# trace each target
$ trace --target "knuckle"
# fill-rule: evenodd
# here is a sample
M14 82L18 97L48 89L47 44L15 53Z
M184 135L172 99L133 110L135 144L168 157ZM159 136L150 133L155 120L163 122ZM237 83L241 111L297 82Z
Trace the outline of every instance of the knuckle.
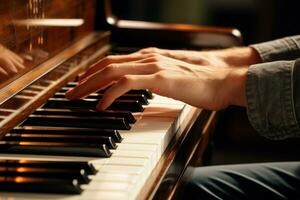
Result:
M151 58L160 58L160 54L159 54L155 52L152 52L147 55Z
M106 57L105 56L104 61L107 63L111 63L114 59L112 58L114 57L110 55Z
M114 72L116 70L117 66L116 64L110 64L104 69L104 73L109 73L109 74Z
M168 79L168 77L166 73L162 72L158 73L155 74L155 79L158 81L164 81Z
M149 62L158 63L159 62L159 58L156 56L150 56L148 59Z
M147 55L148 61L149 62L155 63L159 63L162 59L160 54L155 53L151 53Z
M145 53L158 52L158 49L154 47L147 47L149 48L142 49L141 52Z
M149 46L148 51L151 52L157 53L158 52L158 48L154 47L150 47Z
M134 80L134 78L132 76L128 75L124 75L121 80L121 83L125 85L131 85Z
M162 68L159 62L153 62L152 69L157 72L162 70Z

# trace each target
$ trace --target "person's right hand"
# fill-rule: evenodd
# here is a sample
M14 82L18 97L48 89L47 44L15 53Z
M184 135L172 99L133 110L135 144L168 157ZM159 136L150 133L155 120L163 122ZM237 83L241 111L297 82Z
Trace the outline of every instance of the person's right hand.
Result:
M24 64L23 66L24 61L21 57L16 54L2 45L0 43L0 82L1 82L7 79L12 75L16 74L19 71L25 68Z
M181 50L173 50L163 49L152 47L148 47L150 48L145 48L133 53L126 55L120 55L108 56L96 63L88 69L88 71L79 78L80 82L90 75L99 70L103 65L116 64L114 63L134 62L143 59L156 56L157 55L161 55L188 63L197 65L200 67L204 66L225 67L238 67L251 66L249 65L260 63L261 59L256 50L250 47L241 47L231 48L219 50L203 51Z
M117 98L131 89L148 89L157 94L175 99L197 107L212 110L217 110L225 108L230 105L236 105L245 106L246 102L245 97L245 84L247 68L218 67L214 66L201 66L184 62L179 60L156 54L151 55L147 53L147 56L130 54L121 56L111 56L103 59L97 63L83 75L80 83L73 89L66 93L66 97L73 100L82 98L107 86L112 85L105 93L100 103L97 107L100 110L104 110Z

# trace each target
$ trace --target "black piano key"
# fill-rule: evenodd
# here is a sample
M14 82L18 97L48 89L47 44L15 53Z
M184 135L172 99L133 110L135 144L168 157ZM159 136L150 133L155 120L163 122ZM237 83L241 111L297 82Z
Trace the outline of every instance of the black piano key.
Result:
M124 130L128 130L131 128L130 123L126 122L124 118L104 117L96 117L92 116L92 117L83 116L79 117L80 116L73 116L53 115L30 115L23 123L23 125L47 126L66 127L73 127L92 128L115 129Z
M58 169L44 168L26 167L22 166L24 167L0 167L0 177L11 177L20 176L36 178L60 178L72 180L73 178L77 179L79 183L84 184L86 184L90 182L88 175L83 169L79 170L73 169Z
M127 94L142 94L149 99L152 99L153 97L153 95L151 91L147 89L142 89L144 90L131 90L126 93Z
M137 101L131 100L119 100L121 101L117 102L116 101L111 104L107 109L110 110L122 110L134 112L143 112L144 110L143 106Z
M68 143L46 142L18 142L0 141L0 152L3 153L22 154L53 155L76 156L80 156L103 157L110 157L111 153L105 144L100 145L96 144L78 143Z
M51 169L67 169L65 170L74 169L81 170L81 169L85 170L86 173L90 175L94 175L98 172L97 171L94 166L90 163L86 162L74 161L43 161L31 160L27 160L21 159L23 160L0 160L0 167L27 167Z
M117 100L135 100L142 104L143 105L148 105L149 103L147 99L144 94L125 94L117 98ZM103 98L103 94L93 93L86 97L85 98L85 99L89 99L100 100ZM65 98L65 93L57 93L52 97L55 98Z
M146 98L151 99L153 98L153 95L151 91L147 89L139 89L137 90L131 90L125 93L126 94L143 94ZM59 90L59 93L64 93L75 87L74 85L69 85L65 87L64 87ZM108 88L99 90L97 93L100 94L104 94L105 92L109 87Z
M70 109L64 109L44 108L39 108L32 114L41 115L57 115L76 116L88 116L103 117L107 117L124 118L125 121L129 123L133 123L136 121L134 117L131 112L123 111L108 111L110 110L104 111L99 111L86 109L82 109L78 110L79 109L74 110Z
M69 135L67 134L74 135L80 135L99 136L97 135L104 136L108 136L112 138L116 142L121 142L123 138L121 137L120 133L116 130L101 129L91 128L81 128L61 127L57 127L37 126L18 126L20 127L16 127L9 132L14 133L19 133L40 134L51 134L55 135L60 134Z
M137 90L131 90L125 93L126 94L131 94L140 95L144 95L146 98L151 99L153 98L153 95L151 91L147 89L139 89ZM104 94L108 88L107 89L103 89L98 91L97 93L100 94Z
M44 106L44 108L55 108L74 109L78 109L82 108L89 109L96 109L96 105L98 104L98 100L76 100L70 101L66 99L60 99L50 98ZM141 104L137 101L133 100L116 100L106 109L109 110L118 110L136 112L142 112L144 109Z
M52 193L73 194L79 194L83 191L80 187L80 185L76 179L72 179L72 180L67 179L41 178L32 178L20 176L10 177L0 176L0 191L17 192L24 192L45 193Z
M108 145L106 146L111 149L115 149L118 147L117 146L112 138L108 136L97 136L77 135L69 135L71 134L66 135L62 135L44 134L38 134L18 133L8 133L3 137L2 141L16 141L20 142L24 141L29 142L71 142L76 143L74 142L85 143L90 143L103 144Z

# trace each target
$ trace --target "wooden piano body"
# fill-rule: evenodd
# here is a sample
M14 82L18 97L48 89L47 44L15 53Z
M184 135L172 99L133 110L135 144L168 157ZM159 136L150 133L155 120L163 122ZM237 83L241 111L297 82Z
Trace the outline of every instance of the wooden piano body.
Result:
M202 49L207 48L223 48L242 44L241 35L237 29L206 27L183 24L165 24L122 20L113 15L109 0L94 1L90 0L14 0L8 1L0 0L0 44L25 58L25 69L21 70L16 74L0 82L0 136L1 140L0 155L1 160L14 159L21 163L27 160L87 161L96 163L99 172L95 181L92 176L90 185L100 180L99 191L94 187L89 196L85 195L89 189L83 189L82 194L72 195L45 194L38 191L25 194L26 189L5 191L5 187L0 188L0 199L126 199L161 199L174 198L183 172L188 165L201 165L203 154L208 143L210 134L213 130L216 118L216 113L192 107L176 101L157 96L146 106L144 112L135 113L136 122L129 131L121 131L121 135L124 139L113 152L113 156L109 158L92 158L87 151L87 157L81 156L55 154L46 155L48 150L32 151L12 145L7 143L8 134L13 133L19 127L26 126L29 118L65 86L76 79L77 75L82 72L94 62L111 53L128 53L149 46L168 48ZM101 182L101 175L112 173L109 168L122 165L115 161L122 158L122 148L140 155L144 152L156 154L146 166L148 171L143 172L137 180L126 179L131 187L124 187L116 181ZM146 142L152 138L146 134L159 134L159 146ZM104 9L96 14L94 9L97 2ZM137 163L129 163L124 169L136 169ZM30 146L34 142L25 140L17 143ZM4 171L0 176L0 182L8 180ZM101 30L94 31L95 22L100 24ZM22 178L15 177L14 183L22 182ZM155 147L155 151L147 149L151 145ZM121 168L116 167L116 171L120 173ZM140 137L145 137L144 144ZM107 186L109 191L104 191Z

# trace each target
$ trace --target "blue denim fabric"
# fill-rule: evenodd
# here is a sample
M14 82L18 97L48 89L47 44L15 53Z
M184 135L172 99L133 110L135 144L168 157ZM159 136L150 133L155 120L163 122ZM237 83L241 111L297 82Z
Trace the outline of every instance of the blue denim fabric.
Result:
M273 139L282 139L290 137L300 137L300 85L300 60L295 60L296 58L300 58L300 36L295 36L250 46L257 50L263 61L263 63L250 66L248 72L246 85L247 109L248 117L253 127L264 136Z

